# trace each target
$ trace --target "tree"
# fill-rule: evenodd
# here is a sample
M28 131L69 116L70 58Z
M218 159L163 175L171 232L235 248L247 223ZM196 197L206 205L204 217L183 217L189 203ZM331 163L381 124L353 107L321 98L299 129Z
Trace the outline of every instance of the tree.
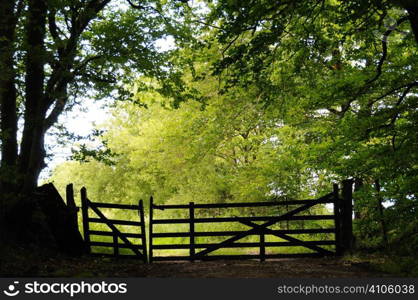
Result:
M35 187L39 173L44 167L44 135L56 122L60 114L66 109L71 108L83 92L95 97L110 96L112 92L119 92L116 97L124 97L123 85L140 73L160 78L169 75L162 70L171 68L165 62L166 54L158 52L152 42L169 34L179 35L181 28L174 29L170 20L162 15L162 5L157 1L144 1L143 5L130 10L122 1L99 0L85 1L22 0L22 1L1 1L1 58L0 98L1 102L1 191L25 189L29 191ZM18 146L18 120L24 121L21 141Z
M31 192L37 185L39 173L45 166L45 155L44 138L49 129L55 125L61 113L86 100L82 97L96 98L111 97L123 100L127 98L126 85L140 74L163 80L176 75L176 71L168 62L168 53L160 51L156 48L155 41L168 35L176 36L180 40L188 34L181 22L186 19L178 14L181 10L182 2L172 1L165 5L165 1L151 0L141 1L140 5L128 0L0 0L0 109L1 123L0 204L2 213L9 217L14 205ZM175 87L166 85L164 93Z
M230 85L226 87L258 85L265 93L266 105L279 108L285 124L304 134L305 138L302 143L309 146L306 152L307 163L314 172L324 176L329 180L339 180L350 177L361 183L355 196L357 213L363 219L358 221L360 234L379 233L376 245L383 245L387 237L385 231L393 234L389 239L417 235L417 223L409 220L416 219L417 187L416 167L418 162L416 137L417 127L417 116L416 111L418 80L417 75L417 1L357 1L301 1L297 2L269 1L210 1L211 13L203 23L216 25L206 29L214 34L223 47L222 55L213 67L215 74L220 74ZM395 218L397 214L404 216L410 226L405 226L403 219ZM411 228L405 234L398 228ZM373 231L374 224L380 224L380 229ZM213 34L206 43L211 45Z
M204 102L192 100L181 104L175 109L165 105L170 100L153 93L138 92L134 98L148 107L139 108L131 103L121 103L113 109L112 119L99 127L107 132L102 136L105 145L109 151L100 150L96 153L83 146L75 157L82 162L68 162L56 168L51 179L62 190L64 186L64 181L70 179L77 184L87 186L92 197L112 202L130 203L135 199L147 199L151 194L158 203L183 203L189 201L217 203L239 201L267 201L277 196L300 198L311 197L324 191L308 184L312 179L309 169L305 167L304 157L306 150L302 143L296 143L295 140L303 140L303 134L281 124L281 120L274 108L265 109L261 94L257 87L244 89L238 87L223 94L216 77L207 76L204 81L193 81L191 74L184 80L190 85L204 98ZM197 76L205 71L208 59L215 54L204 51L199 56L202 62L195 62L194 72ZM189 57L188 49L183 49L181 57ZM106 157L107 152L114 155ZM213 47L209 51L216 52Z

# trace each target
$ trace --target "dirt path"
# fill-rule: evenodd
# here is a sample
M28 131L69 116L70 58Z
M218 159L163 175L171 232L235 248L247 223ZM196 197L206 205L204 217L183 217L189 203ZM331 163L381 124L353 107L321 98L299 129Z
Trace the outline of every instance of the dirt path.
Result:
M61 277L138 277L165 278L169 277L186 278L281 278L285 277L290 278L302 277L327 278L370 277L385 277L389 275L371 271L367 263L356 264L345 261L339 258L310 258L269 260L265 262L261 262L253 260L247 261L230 261L190 262L161 262L150 264L144 264L140 261L127 259L99 258L84 257L84 258L51 259L39 261L34 261L30 264L20 265L3 265L2 277L22 276Z

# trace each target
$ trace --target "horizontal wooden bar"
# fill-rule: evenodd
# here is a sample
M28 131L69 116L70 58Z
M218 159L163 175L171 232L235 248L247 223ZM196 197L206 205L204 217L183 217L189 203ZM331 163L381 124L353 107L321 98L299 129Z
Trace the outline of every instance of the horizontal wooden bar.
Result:
M249 254L247 255L213 255L200 257L197 259L194 260L210 261L211 260L231 260L254 259L259 259L261 255L257 254ZM292 253L290 254L267 254L263 256L267 259L293 258L302 257L322 257L325 255L318 253ZM189 261L192 259L188 256L153 256L153 261Z
M98 208L113 208L118 209L135 210L139 210L139 206L137 205L122 204L108 203L94 202L90 201L89 205L92 205Z
M329 233L334 233L336 228L325 228L323 229L300 229L278 230L274 230L273 229L274 233L283 234L306 234ZM206 232L196 232L193 234L197 237L223 236L232 236L246 232L247 231L210 231ZM165 233L153 233L153 238L179 237L189 237L191 233L187 232L167 232ZM259 233L255 233L251 235L259 235Z
M163 245L163 244L157 245L159 244L153 244L153 249L189 249L191 245L189 244L167 244ZM219 248L236 248L255 247L260 248L260 242L245 242L247 243L241 242L243 243L238 243L228 244ZM274 247L299 246L303 247L303 245L299 243L291 242L264 242L265 247ZM335 245L337 242L328 240L326 241L303 241L303 244L310 245ZM194 244L194 248L205 248L217 245L217 243L203 243L199 244Z
M94 223L110 223L120 225L126 225L137 226L141 226L142 224L141 222L133 221L120 220L108 219L105 220L100 218L88 218L88 221Z
M279 221L285 221L290 220L288 221L299 220L334 220L334 215L304 215L302 216L289 216L283 219L279 216L250 217L232 217L210 218L195 218L194 221L196 223L205 223L228 222L239 222L240 220L251 221L272 221L279 218ZM181 224L190 223L190 219L154 219L152 224Z
M295 205L302 205L314 202L316 202L319 204L334 203L333 195L332 193L318 199L308 200L288 200L284 201L264 202L251 202L229 203L221 203L215 204L217 203L203 204L194 204L194 208L226 208L249 207L267 207L272 206ZM190 205L186 204L163 205L153 204L153 208L162 210L167 209L188 209Z
M88 244L92 246L110 247L112 247L113 248L115 244L111 242L104 242L90 241ZM132 249L133 247L140 250L143 249L143 245L139 245L133 244L135 245L129 245L121 243L117 243L118 247L121 248Z
M102 231L90 230L89 233L91 235L108 236L114 236L114 233L110 231ZM142 238L142 234L132 233L123 233L121 234L128 238Z

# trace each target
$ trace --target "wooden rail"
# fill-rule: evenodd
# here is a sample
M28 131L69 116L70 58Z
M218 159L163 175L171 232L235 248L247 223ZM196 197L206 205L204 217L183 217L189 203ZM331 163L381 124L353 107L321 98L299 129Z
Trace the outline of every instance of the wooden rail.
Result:
M86 190L83 186L81 190L82 211L83 221L84 239L90 254L109 256L109 253L92 252L92 247L104 247L113 248L113 257L124 257L139 258L146 262L147 262L147 254L146 245L145 226L143 202L141 199L137 205L131 205L107 203L93 202L88 199ZM109 209L132 210L138 211L139 221L108 219L100 209L101 208ZM116 225L133 226L137 228L138 233L122 232ZM93 230L89 229L91 224L105 224L111 231ZM94 241L91 240L91 236L108 236L113 238L112 242ZM133 254L129 255L120 253L120 249L130 249ZM134 243L128 238L140 239L141 243ZM89 217L89 210L92 210L96 215L96 217ZM122 243L119 242L120 239Z
M208 204L201 204L197 203L166 205L155 204L151 197L150 204L149 235L149 249L150 261L189 260L187 261L222 259L252 259L256 258L262 260L273 258L296 257L312 257L328 255L336 255L340 248L340 213L339 204L341 200L337 188L331 193L314 200L288 200L280 202L236 203ZM280 215L260 216L196 217L196 210L208 212L209 216L212 209L244 208L269 207L290 207L294 208ZM304 220L329 220L334 221L334 226L327 228L316 228L274 229L268 228L282 221L302 221ZM196 224L207 224L232 223L234 222L247 226L248 230L219 231L211 230L208 226L206 231L196 230ZM332 214L326 215L299 214L306 211L315 206L327 203L334 204L334 210ZM159 210L161 215L166 210L188 210L188 217L176 218L155 218L155 210ZM253 248L258 249L258 254L216 254L215 251L228 248L238 249L243 248ZM180 232L166 230L158 232L156 227L160 224L189 224L189 230ZM294 246L310 250L306 253L284 253L272 254L269 250L274 247L296 247ZM293 236L301 234L335 234L333 239L306 241ZM156 255L157 249L159 253L165 250L189 250L188 255ZM187 238L182 242L166 244L158 243L156 239L173 238ZM225 237L222 242L197 242L198 237L216 238ZM249 236L258 236L258 241L246 242L238 241ZM276 236L285 241L269 242L267 237ZM333 251L322 247L323 246L332 247ZM260 224L254 222L265 222Z

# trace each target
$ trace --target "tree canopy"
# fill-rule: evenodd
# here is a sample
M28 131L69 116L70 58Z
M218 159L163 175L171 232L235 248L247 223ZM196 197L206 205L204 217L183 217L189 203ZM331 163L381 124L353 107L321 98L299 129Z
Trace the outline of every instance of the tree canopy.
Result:
M45 157L44 135L64 110L86 99L109 97L121 100L114 105L111 118L99 127L101 147L97 149L75 144L73 160L56 167L51 179L62 189L68 179L80 185L86 185L94 196L120 202L130 202L152 195L160 202L200 202L261 201L283 197L303 198L317 195L329 190L333 183L346 179L355 181L355 200L356 228L359 237L371 237L372 247L383 247L400 240L410 240L415 252L418 238L417 206L418 188L418 104L418 7L416 1L334 0L276 1L253 0L185 1L129 1L103 0L75 1L30 0L1 2L0 65L4 71L0 77L2 174L2 190L11 185L16 190L34 187ZM177 44L171 51L158 51L154 41L174 36ZM18 146L19 129L23 135Z

